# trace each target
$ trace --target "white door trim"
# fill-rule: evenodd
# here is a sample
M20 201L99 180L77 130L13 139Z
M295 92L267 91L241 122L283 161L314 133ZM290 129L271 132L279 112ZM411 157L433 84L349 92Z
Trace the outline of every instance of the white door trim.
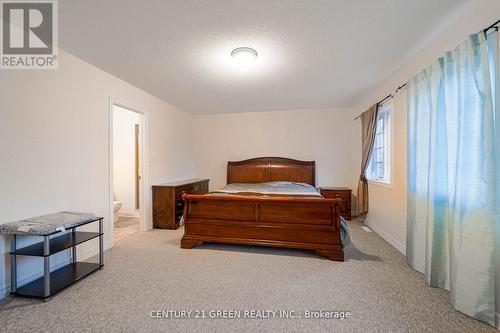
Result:
M113 198L113 107L116 106L122 107L139 114L141 118L140 126L139 149L140 157L139 155L140 166L139 170L141 175L140 192L139 200L140 204L140 221L141 231L149 230L147 218L149 209L150 195L148 189L149 179L146 161L148 161L148 113L129 106L126 104L119 102L110 96L109 99L109 111L108 115L109 119L108 124L108 174L109 182L108 186L109 212L108 220L109 222L110 247L113 247L113 219L114 215Z

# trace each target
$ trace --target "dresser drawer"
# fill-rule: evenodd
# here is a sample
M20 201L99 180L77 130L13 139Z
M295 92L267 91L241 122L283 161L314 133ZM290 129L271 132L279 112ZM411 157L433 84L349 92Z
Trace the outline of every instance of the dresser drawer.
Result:
M176 198L180 198L184 194L206 194L208 191L208 182L204 182L202 183L198 183L186 185L179 187L176 188L175 192Z
M176 198L181 198L183 194L189 194L191 193L190 188L189 186L183 186L175 189L175 194Z
M346 200L350 200L351 198L351 193L349 192L339 192L329 191L325 191L321 194L326 198L333 198L333 199L337 198Z
M208 182L204 183L201 183L200 186L199 190L201 193L199 194L204 194L208 193L209 188L208 187Z

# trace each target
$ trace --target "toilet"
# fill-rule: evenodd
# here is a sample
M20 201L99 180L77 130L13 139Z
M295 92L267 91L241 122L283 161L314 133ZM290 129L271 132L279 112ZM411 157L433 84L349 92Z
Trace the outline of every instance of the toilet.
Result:
M120 201L114 201L113 204L113 211L114 211L113 215L113 219L114 223L118 222L119 218L118 213L121 208L122 204L122 202Z

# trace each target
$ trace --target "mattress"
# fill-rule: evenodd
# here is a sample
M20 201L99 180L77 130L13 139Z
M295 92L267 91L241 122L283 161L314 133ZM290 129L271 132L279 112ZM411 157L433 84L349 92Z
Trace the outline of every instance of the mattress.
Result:
M313 186L304 183L280 181L274 181L276 182L256 183L233 183L229 184L223 188L209 193L208 195L227 195L250 196L286 197L299 197L318 198L322 198L319 192Z

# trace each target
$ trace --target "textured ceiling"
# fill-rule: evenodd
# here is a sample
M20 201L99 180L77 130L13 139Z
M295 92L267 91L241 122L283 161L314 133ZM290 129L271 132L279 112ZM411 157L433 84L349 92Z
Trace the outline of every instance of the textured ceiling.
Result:
M105 0L60 0L60 47L100 68L172 104L192 113L244 112L352 106L396 70L470 0L324 0L289 0L285 1L235 0L200 1L196 0ZM257 63L248 71L233 65L230 55L231 50L241 46L250 46L258 51Z

